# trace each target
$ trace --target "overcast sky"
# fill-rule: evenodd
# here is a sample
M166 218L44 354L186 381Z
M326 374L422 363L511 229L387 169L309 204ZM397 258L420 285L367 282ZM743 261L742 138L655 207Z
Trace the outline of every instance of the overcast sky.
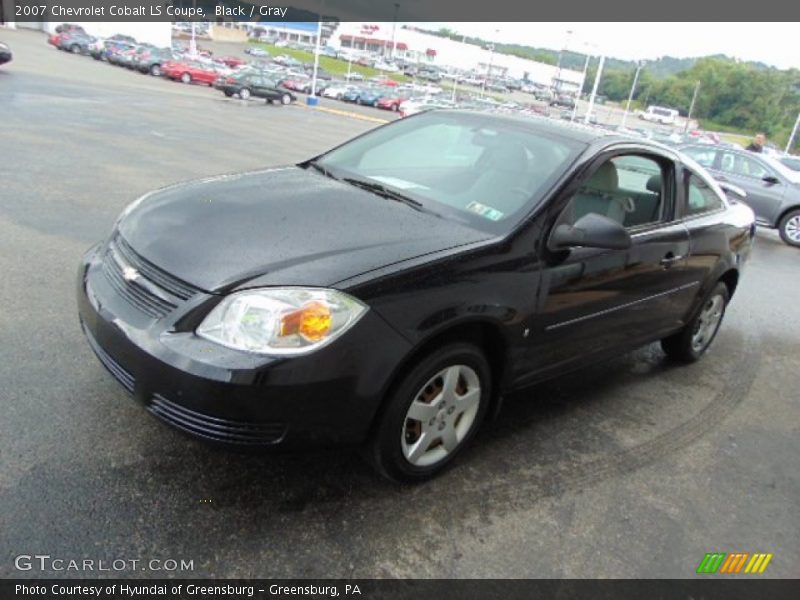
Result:
M797 23L463 23L419 24L429 28L446 27L468 35L478 35L484 38L545 48L560 49L569 37L568 49L585 53L586 43L593 44L608 56L630 60L655 58L668 55L680 58L701 56L720 53L745 60L759 61L781 68L800 67L800 53L797 39L800 28ZM568 37L566 31L573 31Z

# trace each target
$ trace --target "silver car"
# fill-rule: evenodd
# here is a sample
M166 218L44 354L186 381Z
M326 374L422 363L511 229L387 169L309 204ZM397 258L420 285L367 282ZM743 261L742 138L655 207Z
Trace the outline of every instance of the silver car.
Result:
M781 239L789 245L800 247L800 172L792 170L773 157L749 151L713 145L698 145L683 146L679 149L704 167L719 181L730 183L744 190L748 196L742 200L753 209L760 225L778 229Z

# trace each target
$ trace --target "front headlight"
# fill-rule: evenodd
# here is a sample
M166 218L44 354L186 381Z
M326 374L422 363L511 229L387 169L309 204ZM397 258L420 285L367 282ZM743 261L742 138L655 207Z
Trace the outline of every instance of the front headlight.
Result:
M365 305L344 293L333 290L313 288L264 288L243 291L229 295L213 309L196 330L199 336L228 347L256 353L280 355L296 355L310 352L333 341L354 325L367 309Z

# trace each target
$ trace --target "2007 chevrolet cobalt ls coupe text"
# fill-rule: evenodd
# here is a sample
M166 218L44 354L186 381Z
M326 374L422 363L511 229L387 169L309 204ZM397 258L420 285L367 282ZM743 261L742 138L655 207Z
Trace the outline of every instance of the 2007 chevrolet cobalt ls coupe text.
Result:
M154 415L183 431L211 440L247 446L273 446L317 442L359 443L382 474L398 480L419 480L439 472L468 444L502 393L659 339L668 356L685 361L697 360L712 343L750 250L755 227L752 210L734 201L691 159L662 146L553 122L460 111L432 111L378 128L300 165L218 177L168 187L145 195L124 210L108 239L88 250L78 273L79 316L90 345L108 371Z

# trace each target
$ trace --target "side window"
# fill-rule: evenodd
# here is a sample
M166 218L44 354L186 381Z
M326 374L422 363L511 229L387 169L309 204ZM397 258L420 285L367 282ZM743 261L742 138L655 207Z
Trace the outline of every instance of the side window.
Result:
M695 160L699 164L704 167L709 168L713 168L716 152L713 148L690 147L683 150L683 152Z
M723 201L711 187L702 179L686 170L685 174L686 190L686 202L685 213L687 216L700 214L720 209L723 207Z
M589 213L596 213L618 222L627 228L633 228L659 222L663 219L665 204L664 167L653 158L641 155L625 155L612 158L600 165L572 198L559 218L559 223L573 224L579 219Z
M731 153L724 153L721 162L721 170L725 172L741 176L759 179L771 174L773 174L756 160L739 154Z

